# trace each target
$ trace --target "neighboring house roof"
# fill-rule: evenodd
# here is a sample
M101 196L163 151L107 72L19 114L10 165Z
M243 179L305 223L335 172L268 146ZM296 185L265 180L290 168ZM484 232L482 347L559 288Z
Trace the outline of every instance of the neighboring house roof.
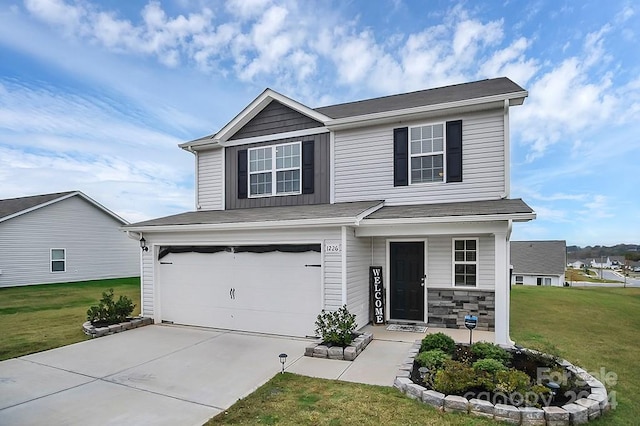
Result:
M520 105L528 95L527 91L506 77L478 81L358 101L327 106L312 109L271 89L266 89L217 133L186 142L179 145L183 149L190 150L215 148L224 143L268 105L271 101L276 101L323 124L320 129L335 129L365 124L369 125L397 120L399 116L406 118L418 118L425 114L438 114L442 109L459 108L477 108L508 100L510 105Z
M314 110L334 119L365 115L383 112L413 108L429 105L434 105L479 98L484 98L498 95L527 93L524 89L506 77L496 78L442 87L388 96L316 108Z
M511 241L510 245L511 249L511 263L513 266L513 274L530 274L553 275L560 275L564 274L566 261L566 242L563 240L556 240L552 241Z
M357 222L372 211L382 207L383 201L362 201L345 203L252 208L225 210L218 210L189 212L132 224L124 228L132 230L140 230L145 227L149 230L169 226L201 225L205 226L218 225L225 229L229 229L235 224L243 228L254 226L271 226L280 222L288 226L297 223L308 225L314 222L322 222L322 224L345 224Z
M406 223L406 219L418 219L425 218L429 219L457 217L477 217L479 220L486 221L488 216L511 215L523 215L522 219L527 220L531 220L535 214L532 209L520 199L502 199L495 200L430 204L391 206L386 206L366 217L366 221L380 220L401 219Z
M96 201L87 196L83 193L79 191L68 191L64 192L38 195L8 199L4 199L0 200L0 222L6 221L16 217L47 206L67 199L76 196L80 197L101 210L126 226L129 222L114 213Z

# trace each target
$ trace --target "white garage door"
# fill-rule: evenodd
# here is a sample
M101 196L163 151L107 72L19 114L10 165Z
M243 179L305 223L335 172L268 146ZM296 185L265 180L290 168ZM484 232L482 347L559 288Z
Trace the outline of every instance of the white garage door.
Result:
M277 251L259 253L253 252L243 252L235 253L223 251L215 253L170 253L160 260L160 312L162 320L180 324L297 336L314 336L314 322L321 308L321 254L314 251L308 251L288 253Z

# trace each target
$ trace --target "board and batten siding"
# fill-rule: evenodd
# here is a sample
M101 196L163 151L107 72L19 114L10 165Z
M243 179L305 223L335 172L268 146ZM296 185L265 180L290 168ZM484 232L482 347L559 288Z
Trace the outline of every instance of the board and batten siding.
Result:
M225 148L225 183L226 187L225 200L226 209L303 205L318 204L325 204L330 202L329 164L330 160L330 135L328 132L320 134L301 137L280 139L271 141ZM314 193L310 194L289 195L281 196L238 199L238 150L278 144L314 140ZM202 176L198 179L202 182Z
M347 289L347 307L350 313L356 315L356 320L359 328L365 326L369 321L369 267L371 266L372 256L371 238L357 238L353 228L347 226L346 233L346 269L347 275L346 279Z
M312 243L321 244L323 252L326 244L330 243L341 244L341 233L340 228L312 228L310 229L275 229L236 231L225 231L213 232L209 231L189 232L162 232L154 233L148 232L144 233L148 246L153 247L173 245L228 245L232 246L243 245L270 244L308 244ZM341 306L342 272L340 253L323 253L324 262L321 269L324 293L322 299L318 301L318 314L321 309L336 310ZM154 291L158 291L155 283L159 283L157 252L150 251L143 253L142 297L144 315L150 315L155 313L154 301L158 299L154 297Z
M387 205L452 202L497 199L504 195L506 186L504 132L504 114L502 109L486 112L469 114L438 120L407 122L399 124L378 126L362 129L339 131L335 133L335 148L334 180L335 202L342 202L384 199ZM463 181L448 183L427 183L394 187L394 169L393 128L449 121L459 119L463 120Z
M233 140L301 130L323 126L323 124L284 105L277 101L271 101L268 105L233 135L230 139Z
M29 285L139 276L140 272L139 254L140 250L138 242L127 237L126 233L118 229L124 224L78 196L74 196L69 198L21 215L0 223L0 287L7 287ZM66 259L66 272L50 272L50 251L53 248L65 249Z
M198 208L202 210L224 210L223 198L224 190L223 162L224 154L224 149L214 149L198 152L197 159L198 176L197 189L197 196Z

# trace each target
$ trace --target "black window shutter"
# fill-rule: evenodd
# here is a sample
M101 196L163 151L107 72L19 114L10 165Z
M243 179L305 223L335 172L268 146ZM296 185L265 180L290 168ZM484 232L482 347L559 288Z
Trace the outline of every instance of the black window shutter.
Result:
M406 126L405 128L398 128L394 129L394 186L408 186L408 129Z
M248 174L247 153L247 149L238 151L237 178L238 180L237 185L237 189L238 199L247 199L248 181Z
M314 141L302 141L302 194L310 194L314 193Z
M450 121L446 123L446 142L447 182L462 182L463 173L462 166L462 120L458 120L456 121Z

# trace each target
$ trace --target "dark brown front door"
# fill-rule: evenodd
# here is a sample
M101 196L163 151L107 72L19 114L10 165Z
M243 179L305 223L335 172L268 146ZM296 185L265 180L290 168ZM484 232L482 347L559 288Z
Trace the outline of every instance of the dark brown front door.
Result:
M390 242L390 292L391 298L390 302L391 308L390 318L407 320L424 321L424 242Z

